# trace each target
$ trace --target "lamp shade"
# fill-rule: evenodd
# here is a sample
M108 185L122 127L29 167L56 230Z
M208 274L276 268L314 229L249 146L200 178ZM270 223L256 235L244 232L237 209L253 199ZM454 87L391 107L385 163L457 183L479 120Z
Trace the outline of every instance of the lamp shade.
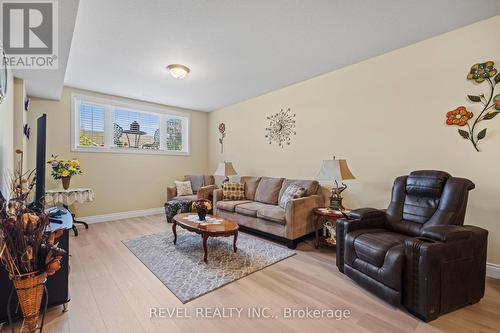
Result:
M223 163L219 163L217 168L215 172L214 171L214 176L225 176L227 177L237 175L237 173L234 168L231 162L221 162Z
M354 175L350 171L345 159L335 159L331 160L324 160L318 175L316 179L320 181L334 181L341 182L345 180L355 179Z

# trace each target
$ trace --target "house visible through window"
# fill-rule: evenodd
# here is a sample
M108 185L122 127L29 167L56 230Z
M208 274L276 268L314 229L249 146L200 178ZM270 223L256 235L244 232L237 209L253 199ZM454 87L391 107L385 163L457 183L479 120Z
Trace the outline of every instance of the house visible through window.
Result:
M164 113L162 111L146 110L142 106L116 104L108 101L80 96L75 96L73 100L74 132L74 139L73 150L129 152L140 152L189 153L188 142L189 119L187 115Z

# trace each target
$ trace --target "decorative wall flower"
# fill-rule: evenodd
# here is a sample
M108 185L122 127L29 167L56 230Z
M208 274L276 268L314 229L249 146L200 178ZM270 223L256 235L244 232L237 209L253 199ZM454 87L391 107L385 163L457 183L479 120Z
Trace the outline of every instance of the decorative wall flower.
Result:
M219 137L219 142L221 146L221 153L223 153L223 141L226 135L225 130L226 130L226 126L225 123L220 123L218 128L221 135L220 139Z
M482 82L487 78L493 77L497 72L497 71L494 67L494 62L492 61L488 61L484 63L477 63L472 66L468 75L467 74L467 79L471 80L474 79L477 83L481 83Z
M465 108L464 105L446 113L446 125L456 125L462 127L467 125L467 131L459 128L458 132L461 137L471 142L474 147L479 153L478 142L486 137L487 128L484 128L476 134L477 125L484 120L490 120L496 117L500 112L500 94L494 95L495 87L500 81L500 74L498 74L493 61L486 61L488 62L473 64L467 77L468 80L474 80L478 83L485 81L489 83L490 91L488 97L483 94L475 95L467 95L470 102L477 103L481 103L483 107L476 118L470 125L469 121L475 116Z
M494 98L494 102L495 108L496 110L500 110L500 94L496 95Z
M452 111L447 112L446 116L447 120L446 121L447 125L453 125L464 126L467 124L468 120L472 118L473 117L473 113L472 112L468 112L466 108L463 106L461 106Z

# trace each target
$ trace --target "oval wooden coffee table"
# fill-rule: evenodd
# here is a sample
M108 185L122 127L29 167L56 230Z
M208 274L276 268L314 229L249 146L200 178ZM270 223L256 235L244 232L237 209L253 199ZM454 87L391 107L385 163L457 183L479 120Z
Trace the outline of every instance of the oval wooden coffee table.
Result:
M206 217L216 218L223 221L216 223L203 225L199 223L191 221L187 218L190 215L194 215L194 213L184 213L174 216L173 221L172 229L174 236L174 245L176 244L177 238L176 228L178 224L182 228L201 235L203 240L204 256L204 262L207 262L208 251L207 246L208 237L223 237L234 236L233 243L233 249L235 253L237 250L236 244L237 240L239 227L238 224L225 218L208 215Z

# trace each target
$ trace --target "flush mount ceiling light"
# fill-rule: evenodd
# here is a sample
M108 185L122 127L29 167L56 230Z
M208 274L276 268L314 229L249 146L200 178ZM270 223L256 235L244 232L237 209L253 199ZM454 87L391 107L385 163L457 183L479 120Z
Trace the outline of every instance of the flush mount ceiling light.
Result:
M190 71L190 69L186 66L179 64L170 64L172 65L168 65L167 68L172 76L177 79L182 79L186 77Z

